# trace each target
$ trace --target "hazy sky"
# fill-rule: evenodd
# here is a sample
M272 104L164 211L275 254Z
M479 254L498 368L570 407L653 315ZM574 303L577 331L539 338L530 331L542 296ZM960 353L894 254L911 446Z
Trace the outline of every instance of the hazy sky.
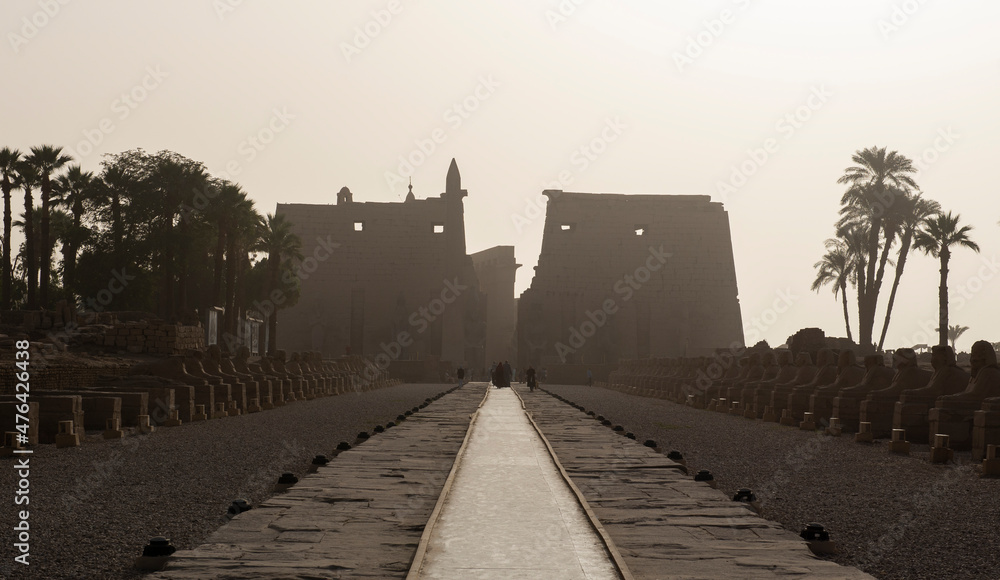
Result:
M24 149L44 142L66 146L86 169L96 170L102 154L135 148L175 150L244 185L263 213L279 202L334 203L337 190L348 185L358 201L401 201L410 160L417 197L439 195L451 157L457 158L469 196L465 203L469 251L514 244L520 264L517 293L528 286L540 247L543 218L536 216L540 191L562 178L565 191L711 195L729 211L744 324L757 327L774 347L803 326L821 326L829 335L844 336L843 312L830 291L809 292L824 239L831 237L842 188L836 182L856 149L876 145L893 148L925 165L917 180L927 195L972 224L983 255L958 250L952 261L952 301L951 322L972 327L958 345L966 350L974 339L1000 340L1000 310L995 306L1000 274L1000 201L991 172L1000 149L1000 46L995 39L1000 7L996 1L764 0L687 1L639 0L349 2L233 0L173 0L166 2L51 0L5 0L0 4L2 103L0 107L0 144ZM933 342L937 316L937 262L920 254L908 262L886 346ZM775 316L768 310L780 294L790 293L791 309ZM858 322L854 293L850 290L852 323Z

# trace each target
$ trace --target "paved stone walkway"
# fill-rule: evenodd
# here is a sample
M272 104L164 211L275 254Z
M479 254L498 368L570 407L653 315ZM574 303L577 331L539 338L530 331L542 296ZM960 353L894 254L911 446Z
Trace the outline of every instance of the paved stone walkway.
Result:
M196 549L175 553L165 570L149 577L160 579L195 578L199 579L288 578L318 579L363 578L405 578L422 534L466 435L471 417L484 397L485 384L467 386L428 405L405 421L340 455L284 493L276 494L259 506L235 517Z
M584 413L540 391L530 392L519 386L527 408L575 484L579 488L636 579L762 579L785 578L858 580L872 577L856 569L817 558L796 534L760 517L722 493L684 473L680 465L640 443L617 434Z
M458 463L453 482L442 502L440 514L433 526L422 563L416 562L409 578L466 580L477 579L502 579L589 580L621 578L602 542L524 411L519 398L511 389L492 389L475 419L467 445Z
M531 415L585 503L580 504L521 408L514 391L493 389L480 410L486 385L475 382L435 402L399 425L344 453L287 491L232 519L199 548L175 553L165 570L147 577L155 579L330 578L418 578L490 578L518 578L755 579L773 578L862 579L868 574L814 557L796 534L759 517L708 485L696 482L667 457L620 435L548 394L517 387ZM464 443L463 461L453 467ZM479 409L472 431L469 420ZM450 491L440 501L447 480ZM586 514L600 521L595 528ZM608 554L616 554L617 569Z

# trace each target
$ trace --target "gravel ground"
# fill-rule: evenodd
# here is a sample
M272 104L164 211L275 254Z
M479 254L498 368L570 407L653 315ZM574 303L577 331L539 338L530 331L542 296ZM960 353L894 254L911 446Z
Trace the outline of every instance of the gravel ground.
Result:
M131 436L119 441L105 441L98 435L89 435L81 447L57 450L53 445L38 445L30 459L30 568L14 562L13 531L6 532L0 546L0 578L139 578L131 566L150 537L165 534L179 550L195 547L226 521L225 513L232 500L241 496L256 505L270 495L270 488L283 471L303 475L316 454L330 454L340 441L354 442L357 433L385 423L453 385L414 384L295 403L260 413L166 428L147 436ZM15 522L14 492L17 482L13 459L0 459L0 522Z
M737 488L750 487L763 502L763 516L797 532L808 522L822 522L843 551L833 560L860 568L880 579L1000 579L1000 480L979 478L968 452L956 454L956 465L930 465L928 445L913 445L910 457L889 454L884 440L871 445L853 443L853 436L827 437L782 426L682 406L663 400L633 396L596 387L545 385L546 389L601 415L635 434L638 440L654 439L665 453L673 448L682 451L692 474L701 469L711 470L722 490L731 495Z

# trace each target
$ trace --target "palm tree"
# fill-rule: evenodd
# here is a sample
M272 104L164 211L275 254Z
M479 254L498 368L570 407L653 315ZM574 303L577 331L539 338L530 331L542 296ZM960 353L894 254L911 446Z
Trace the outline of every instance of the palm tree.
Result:
M111 251L117 262L123 250L124 226L122 219L122 210L123 202L129 191L135 189L130 172L122 163L106 162L100 176L99 201L102 205L106 205L110 213Z
M966 326L954 325L948 327L947 332L948 338L951 343L952 350L957 353L956 343L957 339L970 328ZM940 328L936 329L940 332Z
M15 183L17 168L21 160L21 151L5 147L0 150L0 188L2 192L4 205L3 226L2 278L0 278L0 310L10 310L12 306L12 266L11 262L12 224L11 193Z
M917 172L911 160L895 151L887 152L886 148L872 147L855 152L851 159L857 164L847 168L838 182L849 186L841 200L842 214L852 213L855 219L864 219L868 226L868 239L865 245L866 265L863 285L859 285L859 344L864 349L873 349L872 335L878 298L888 257L888 252L893 240L895 220L887 217L897 199L911 191L919 189L910 174ZM880 247L883 253L879 257Z
M939 314L939 344L943 346L948 344L948 290L947 286L948 272L948 267L951 255L951 246L966 247L976 252L980 252L980 247L967 236L972 229L972 225L959 227L960 215L949 213L939 214L926 220L922 228L915 235L913 248L940 259Z
M242 196L234 209L234 218L230 224L227 239L226 268L226 293L227 315L226 319L230 326L229 330L235 337L237 329L237 322L240 313L238 308L237 299L243 294L242 290L245 282L245 275L250 268L249 255L260 237L263 226L263 218L257 211L252 201Z
M227 181L223 181L216 185L216 195L207 209L205 215L206 220L212 222L216 230L216 248L214 254L214 265L212 295L214 305L224 304L226 300L223 290L223 281L226 271L225 257L228 247L228 238L235 225L234 221L240 212L252 208L253 204L239 185Z
M40 177L36 168L31 164L23 160L17 167L16 186L24 190L24 208L22 226L25 238L24 247L25 248L23 261L24 269L27 275L26 309L33 310L38 308L38 266L36 240L34 229L34 222L33 189L37 187L40 181Z
M839 294L842 298L847 338L853 342L849 318L847 295L847 284L852 274L854 265L845 241L838 239L828 239L825 243L827 250L821 260L813 265L817 270L817 276L810 289L818 292L823 285L832 284L835 299Z
M301 239L292 232L292 225L283 215L267 214L263 221L263 225L260 236L254 249L268 253L268 280L266 294L270 298L273 292L281 288L281 275L282 269L288 260L302 260ZM275 302L273 311L268 318L268 334L269 338L266 352L270 353L276 351L277 312L279 305Z
M858 292L858 312L860 317L863 307L861 288L865 287L866 282L867 260L866 244L868 239L868 226L863 223L842 226L837 232L837 238L843 241L850 266L849 282Z
M203 190L208 177L203 165L171 152L159 152L155 158L151 177L155 194L159 196L157 235L162 245L159 252L160 281L161 285L159 309L162 315L169 320L176 320L179 302L182 310L185 300L184 291L187 286L186 274L186 265L182 259L179 269L176 258L178 246L183 242L184 234L188 228L187 222L181 221L179 233L175 221L182 202L196 190ZM175 295L179 287L180 293Z
M55 200L70 209L72 216L72 223L63 233L62 238L64 243L63 284L67 302L71 305L75 305L74 283L76 272L76 259L81 244L85 241L88 231L82 225L82 218L84 211L84 202L93 197L94 177L93 172L83 171L79 165L73 165L68 167L66 174L57 179Z
M44 145L31 148L31 153L26 160L37 168L41 181L42 204L41 209L41 233L42 245L40 259L41 264L40 289L40 301L43 306L48 306L48 288L50 280L50 274L52 250L51 239L49 234L50 222L50 201L52 190L53 173L72 160L70 156L62 154L62 148L49 145Z
M940 212L940 204L933 200L924 198L919 193L908 196L899 204L902 211L900 246L897 257L893 282L890 293L883 325L878 345L878 351L882 350L886 336L895 299L900 280L902 276L915 232L921 227L927 218Z

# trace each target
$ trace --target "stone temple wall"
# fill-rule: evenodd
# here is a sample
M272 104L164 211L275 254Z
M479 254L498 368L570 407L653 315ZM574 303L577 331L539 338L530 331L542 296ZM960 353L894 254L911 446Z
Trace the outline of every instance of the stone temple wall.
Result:
M485 362L490 363L508 360L514 363L516 350L515 335L517 318L515 292L515 274L520 265L516 263L514 246L498 246L471 255L476 272L486 304L487 320L485 352Z
M278 204L276 211L293 223L293 230L301 239L304 259L300 265L301 295L297 305L278 312L278 348L293 351L318 351L329 357L349 353L374 357L384 352L391 360L438 359L456 364L480 364L483 338L475 335L485 326L480 309L478 286L470 257L465 254L461 191L456 166L449 175L449 187L456 195L417 199L411 193L404 202L382 203L356 202L348 189L342 189L336 205ZM404 332L412 344L398 338Z
M542 249L531 286L521 295L518 305L518 367L569 364L611 364L619 359L702 355L744 341L728 217L721 203L713 203L707 195L635 195L575 193L549 190Z

